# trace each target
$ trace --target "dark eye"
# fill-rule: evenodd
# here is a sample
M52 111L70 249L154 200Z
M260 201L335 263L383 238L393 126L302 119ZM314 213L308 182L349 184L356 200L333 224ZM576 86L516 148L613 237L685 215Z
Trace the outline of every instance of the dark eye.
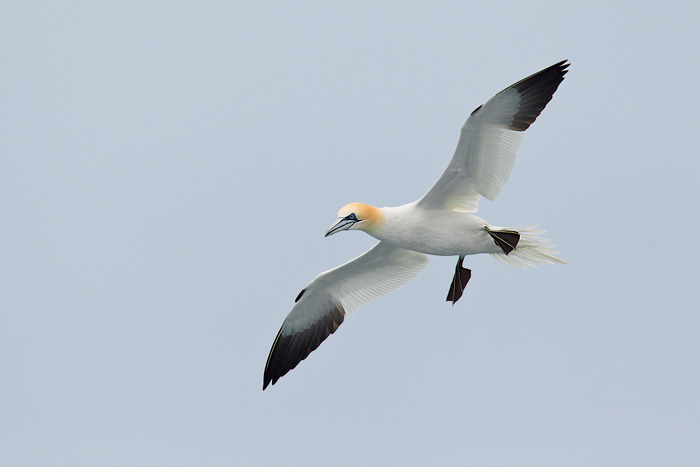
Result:
M346 217L346 219L356 221L358 220L355 214L356 213L352 213Z

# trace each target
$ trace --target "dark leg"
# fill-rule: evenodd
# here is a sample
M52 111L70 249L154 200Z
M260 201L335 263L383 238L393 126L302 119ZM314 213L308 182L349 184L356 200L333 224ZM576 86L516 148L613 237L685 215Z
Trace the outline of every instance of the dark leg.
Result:
M471 277L471 270L462 267L464 256L460 256L457 263L453 280L448 293L446 301L452 301L453 305L459 300L463 293L463 291Z
M516 248L520 238L520 234L516 231L504 230L497 231L491 230L485 227L486 232L490 234L497 246L499 246L506 255L507 255Z

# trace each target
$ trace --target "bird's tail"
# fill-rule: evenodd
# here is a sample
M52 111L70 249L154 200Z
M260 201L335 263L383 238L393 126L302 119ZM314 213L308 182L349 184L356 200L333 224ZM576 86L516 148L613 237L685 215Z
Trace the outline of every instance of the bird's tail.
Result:
M552 249L549 239L538 237L546 231L544 230L536 230L537 225L532 226L520 227L506 231L519 234L519 239L516 246L506 254L507 248L502 252L491 254L498 260L509 266L526 269L535 267L539 264L553 264L558 263L569 264L555 256L559 252ZM492 231L491 235L497 234L497 231Z

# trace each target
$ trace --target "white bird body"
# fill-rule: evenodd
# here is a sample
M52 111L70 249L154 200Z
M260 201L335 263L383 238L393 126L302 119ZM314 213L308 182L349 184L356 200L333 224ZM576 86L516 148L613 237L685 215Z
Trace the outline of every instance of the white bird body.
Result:
M428 210L422 209L414 202L403 206L379 208L383 221L373 228L365 231L373 237L397 247L430 255L443 256L464 256L482 253L498 254L501 250L484 228L496 229L486 221L472 214L450 210Z
M480 196L494 200L509 177L517 156L524 131L533 123L550 100L567 72L568 63L562 61L522 80L503 90L473 111L462 127L459 141L455 153L442 176L420 200L400 206L379 208L360 203L350 203L339 210L337 222L326 232L326 236L345 230L361 230L381 241L370 250L346 264L320 274L299 293L272 346L264 371L263 389L274 383L308 356L356 309L408 282L428 264L427 255L459 257L447 300L457 303L472 273L462 265L465 256L487 253L508 265L523 268L544 264L564 263L550 247L548 240L539 236L543 231L531 227L503 228L495 227L472 213L477 211Z

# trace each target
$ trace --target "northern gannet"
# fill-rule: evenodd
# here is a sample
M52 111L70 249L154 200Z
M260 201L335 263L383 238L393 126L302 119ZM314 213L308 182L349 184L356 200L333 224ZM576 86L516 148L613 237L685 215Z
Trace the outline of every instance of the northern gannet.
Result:
M525 268L541 264L566 263L555 257L548 240L538 236L543 232L532 227L508 228L496 227L469 212L477 212L479 197L495 200L510 175L525 131L543 110L564 78L569 64L564 60L524 79L503 90L472 112L461 129L461 135L454 155L444 173L423 197L412 203L397 207L379 208L360 203L351 203L340 209L336 223L326 232L326 236L349 230L362 230L380 241L373 248L351 261L319 275L300 292L273 343L264 371L263 390L295 367L340 326L346 317L358 308L404 284L417 275L428 263L427 255L459 256L446 301L457 302L471 276L471 271L462 265L466 255L488 253L510 266Z

